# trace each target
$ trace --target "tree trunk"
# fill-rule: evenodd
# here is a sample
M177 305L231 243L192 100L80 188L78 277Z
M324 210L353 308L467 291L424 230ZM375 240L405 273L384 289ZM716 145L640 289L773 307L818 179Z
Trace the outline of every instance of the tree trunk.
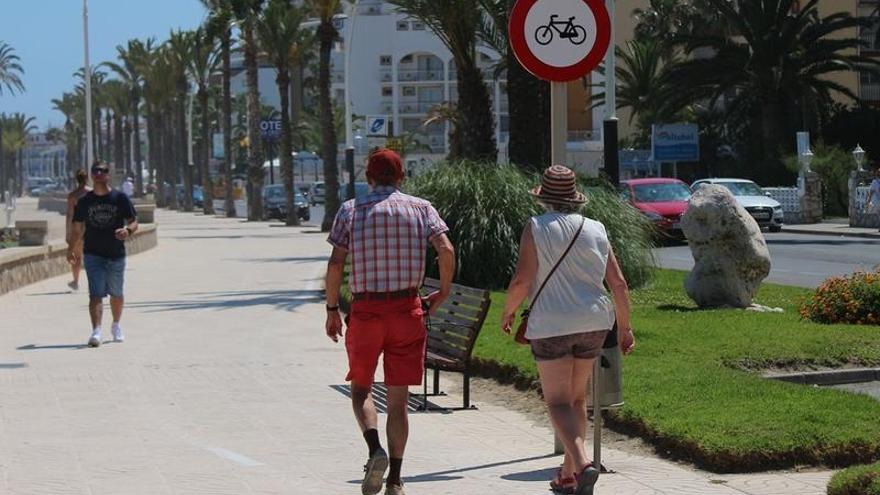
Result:
M179 171L177 162L178 154L175 150L175 131L172 118L163 117L164 129L164 133L162 139L162 149L163 159L160 168L164 181L168 183L167 187L170 188L170 192L166 192L168 198L168 207L174 210L178 210L180 206L177 193L177 185L180 180Z
M322 225L322 231L329 232L332 227L335 217L340 205L339 192L338 166L337 162L338 146L333 111L330 96L330 52L338 34L330 19L319 24L318 37L320 41L319 90L319 110L321 118L322 154L324 165L325 197L325 214Z
M178 98L176 104L178 133L177 131L178 140L176 144L177 152L177 165L180 167L181 175L183 179L183 211L188 212L193 212L192 169L192 164L190 163L188 149L188 138L190 130L188 126L187 116L188 90L186 79L178 80Z
M508 154L510 162L527 172L538 172L550 164L550 138L549 134L550 120L549 83L539 80L523 69L511 50L507 56L507 88L509 103L509 129Z
M293 67L292 84L292 96L293 100L291 106L291 128L296 128L301 120L304 109L304 70L303 63L299 62ZM306 144L302 138L299 143L293 145L297 147L297 151L302 151L306 150Z
M122 143L123 151L123 159L127 172L134 178L135 175L133 165L131 158L131 133L130 116L124 116L123 119Z
M199 98L201 109L201 126L200 169L201 181L203 192L203 210L204 214L213 216L215 214L213 202L213 182L210 175L210 149L209 142L211 129L210 124L209 94L207 86L203 85L199 90Z
M112 136L113 126L111 111L108 109L105 116L105 122L106 128L104 149L103 152L105 156L109 157L111 153L114 149ZM114 164L114 170L124 170L122 163L118 162ZM114 162L116 158L114 153Z
M131 144L134 148L134 163L136 195L138 197L142 197L144 193L143 176L143 166L141 154L140 126L139 117L139 105L140 97L139 92L136 90L132 92L132 117L133 139Z
M114 113L113 126L114 135L112 140L114 155L114 160L119 168L123 169L126 176L130 176L130 170L126 167L124 153L124 128L122 120L122 115Z
M263 219L262 190L264 179L263 161L260 132L261 108L258 83L257 48L253 30L253 21L244 22L246 80L247 80L248 140L248 159L249 165L248 176L251 186L248 198L249 209L248 214L248 221L258 221Z
M231 31L227 28L221 39L222 61L222 83L223 87L222 106L222 124L224 155L223 163L225 183L225 215L231 218L236 217L233 183L233 170L235 161L232 149L232 100L230 83L231 77Z
M497 148L495 138L495 125L489 93L482 72L472 60L457 64L458 70L457 78L459 90L458 104L459 134L462 154L460 158L493 163L497 161Z
M761 183L767 185L779 185L786 179L787 174L779 156L779 152L784 146L784 115L782 104L778 99L769 98L764 101L761 110L761 118L763 153L763 166L757 171L757 176Z
M147 119L147 126L146 131L149 145L147 150L148 156L149 167L152 171L152 176L156 187L154 192L155 196L155 202L158 207L167 207L164 194L164 183L157 169L157 167L161 159L159 155L160 143L159 123L157 117L149 115Z
M296 226L300 225L298 212L295 206L295 200L294 175L292 153L292 132L290 118L290 79L289 68L282 66L277 67L278 75L276 79L280 97L282 133L280 143L280 164L286 196L287 216L285 225Z

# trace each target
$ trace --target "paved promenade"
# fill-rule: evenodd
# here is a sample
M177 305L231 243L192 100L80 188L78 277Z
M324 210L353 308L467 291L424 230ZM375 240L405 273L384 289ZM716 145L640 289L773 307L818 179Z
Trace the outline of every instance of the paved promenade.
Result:
M352 418L347 398L332 386L344 384L345 356L342 345L335 345L323 336L323 302L319 288L328 249L323 236L309 231L159 211L160 247L129 259L125 343L90 349L83 346L89 334L85 293L68 294L64 278L52 279L0 296L0 493L9 495L312 494L357 494L366 449ZM547 425L535 425L521 414L482 402L477 392L478 411L412 415L412 442L403 468L409 495L542 494L560 458L548 456L553 442ZM716 475L608 449L605 462L619 473L601 477L596 495L824 495L829 472L756 475Z
M26 197L24 198L18 198L16 202L16 209L13 221L32 220L47 220L49 228L48 240L64 239L65 235L65 224L66 216L61 214L37 209L38 203L38 198ZM6 204L0 201L0 231L6 227Z

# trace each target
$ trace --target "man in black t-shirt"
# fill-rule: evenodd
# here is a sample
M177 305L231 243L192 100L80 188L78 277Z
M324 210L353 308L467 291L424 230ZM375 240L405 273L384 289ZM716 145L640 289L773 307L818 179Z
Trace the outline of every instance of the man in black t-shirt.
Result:
M113 319L112 332L113 342L122 342L124 338L120 324L124 303L123 287L126 256L125 242L138 228L134 206L125 194L109 187L110 169L108 164L97 162L90 168L94 188L77 202L74 214L71 235L73 239L84 239L84 264L89 284L89 310L92 326L92 332L88 342L89 347L98 347L101 343L101 325L103 314L103 299L109 294ZM76 261L78 254L69 248L67 260Z

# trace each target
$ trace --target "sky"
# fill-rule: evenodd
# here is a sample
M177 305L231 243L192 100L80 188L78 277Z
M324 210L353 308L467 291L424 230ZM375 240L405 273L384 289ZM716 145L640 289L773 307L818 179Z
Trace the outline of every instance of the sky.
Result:
M10 44L20 58L25 72L23 79L26 89L25 93L10 95L5 91L0 96L0 113L21 112L36 118L36 125L44 130L48 125L61 126L64 122L62 113L52 110L51 100L72 89L77 84L73 75L84 63L82 0L0 0L0 41ZM93 66L105 61L116 59L116 46L127 43L128 39L154 37L163 42L173 28L191 29L199 26L207 14L199 0L89 0L90 61Z

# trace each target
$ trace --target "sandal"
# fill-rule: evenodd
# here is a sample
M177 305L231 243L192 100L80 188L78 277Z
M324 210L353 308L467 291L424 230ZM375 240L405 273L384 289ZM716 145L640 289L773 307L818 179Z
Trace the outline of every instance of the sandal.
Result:
M599 478L600 472L590 463L582 470L580 474L576 475L577 482L574 494L577 495L593 495L594 491L594 487Z
M573 477L563 477L562 472L562 468L557 470L555 478L550 483L551 490L555 492L567 495L573 495L577 486L577 480Z

